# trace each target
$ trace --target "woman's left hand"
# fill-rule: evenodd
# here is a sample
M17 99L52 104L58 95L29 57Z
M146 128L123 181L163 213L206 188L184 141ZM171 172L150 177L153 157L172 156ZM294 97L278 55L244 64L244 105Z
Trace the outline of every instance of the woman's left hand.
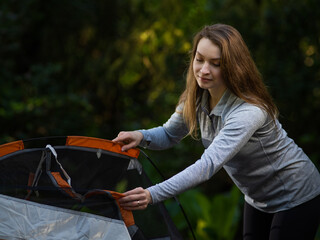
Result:
M150 192L148 190L141 188L143 187L139 187L132 190L128 191L124 193L125 196L120 199L119 198L119 202L120 206L127 210L142 210L147 208L148 204L152 204L152 200Z

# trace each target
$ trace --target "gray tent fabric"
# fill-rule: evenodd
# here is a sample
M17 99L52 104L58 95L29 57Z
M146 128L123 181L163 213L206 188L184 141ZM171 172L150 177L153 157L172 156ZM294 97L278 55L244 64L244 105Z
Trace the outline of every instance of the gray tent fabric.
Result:
M95 215L88 213L80 212L37 203L21 199L11 197L0 194L0 239L13 240L19 239L38 240L59 240L63 239L74 240L89 240L99 239L104 240L108 239L117 240L129 240L131 239L127 229L123 221Z

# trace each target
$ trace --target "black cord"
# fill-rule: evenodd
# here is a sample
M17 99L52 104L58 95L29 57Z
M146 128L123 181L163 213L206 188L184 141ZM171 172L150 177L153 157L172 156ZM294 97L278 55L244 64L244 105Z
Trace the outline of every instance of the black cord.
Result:
M180 202L176 196L173 197L174 199L177 203L181 210L183 214L185 219L186 219L188 226L192 234L194 240L196 240L196 238L191 224L189 220L185 211ZM156 170L163 179L164 180L166 180L165 176L164 176L160 170L156 165L146 153L140 149L140 152L146 157Z

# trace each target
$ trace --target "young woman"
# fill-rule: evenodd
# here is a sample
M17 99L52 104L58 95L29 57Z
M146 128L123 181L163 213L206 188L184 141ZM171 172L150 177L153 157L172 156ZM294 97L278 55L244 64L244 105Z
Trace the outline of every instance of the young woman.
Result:
M157 203L189 189L209 179L223 167L237 186L245 196L243 237L247 240L252 239L261 240L265 239L280 240L288 239L313 240L319 225L320 213L320 176L318 170L304 152L288 136L277 119L278 111L264 84L247 47L238 31L230 26L222 24L217 24L204 27L195 37L186 83L186 88L181 96L175 112L163 126L145 130L122 132L113 140L123 144L123 152L138 145L152 149L166 149L178 143L187 135L196 136L199 128L205 150L200 159L190 166L169 179L147 189L137 188L127 192L120 202L123 207L131 210L144 209L151 203Z

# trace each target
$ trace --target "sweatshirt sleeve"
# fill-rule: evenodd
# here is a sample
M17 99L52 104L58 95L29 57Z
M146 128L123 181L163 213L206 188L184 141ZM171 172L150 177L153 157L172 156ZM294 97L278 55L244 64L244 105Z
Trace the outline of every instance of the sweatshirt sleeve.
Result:
M161 150L169 148L178 143L188 134L188 129L184 121L182 114L183 105L181 103L176 109L176 110L171 116L167 122L162 126L157 127L147 130L139 130L143 135L144 137L140 145L141 146L153 150Z
M204 152L199 160L171 178L163 182L150 187L148 189L152 197L153 203L159 202L179 194L211 178L217 171L221 169L226 162L233 158L248 141L252 136L265 122L267 118L267 114L258 107L251 106L251 107L235 111L227 117L225 124L208 148Z

